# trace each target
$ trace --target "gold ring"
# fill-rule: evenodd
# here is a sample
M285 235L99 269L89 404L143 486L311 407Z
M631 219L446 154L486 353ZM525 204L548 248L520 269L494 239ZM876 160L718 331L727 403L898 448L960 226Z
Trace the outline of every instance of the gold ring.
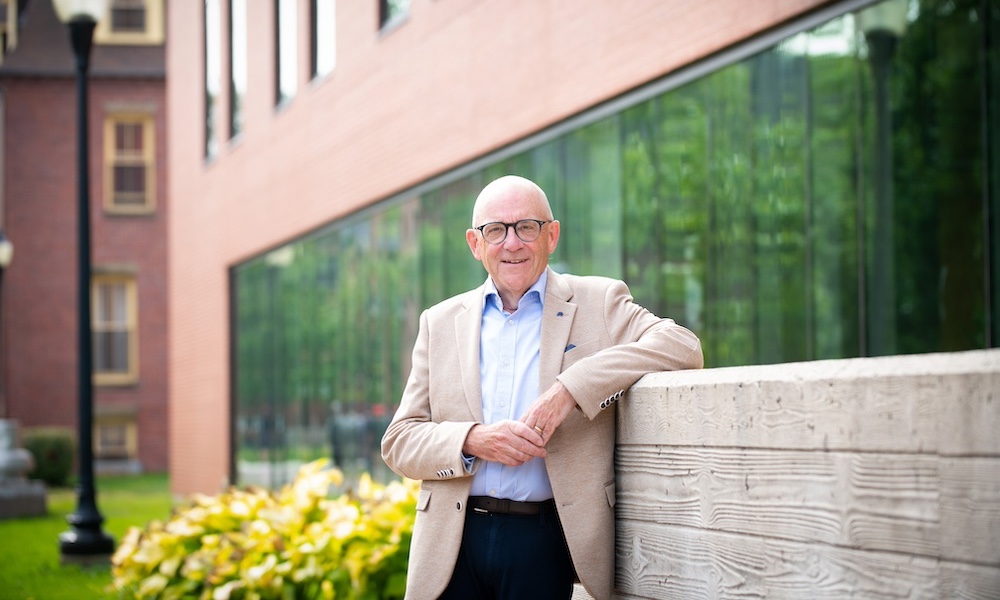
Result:
M537 426L533 426L534 430L540 435L542 435L544 431L544 430L540 428L536 425Z

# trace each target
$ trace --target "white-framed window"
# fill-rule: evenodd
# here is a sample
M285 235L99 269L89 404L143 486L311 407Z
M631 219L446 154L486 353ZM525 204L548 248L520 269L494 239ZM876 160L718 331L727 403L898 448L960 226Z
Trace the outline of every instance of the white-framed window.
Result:
M156 45L164 43L164 0L111 0L108 4L104 18L100 19L95 29L94 37L95 43L111 45Z
M118 273L97 273L92 276L92 331L94 383L98 385L128 385L138 381L138 304L135 275Z
M151 115L138 113L111 114L105 119L104 137L105 183L104 207L106 211L116 213L149 213L155 209L155 144L153 119Z
M329 75L333 70L336 63L336 0L311 0L311 75L314 79Z
M230 41L229 64L230 77L229 128L229 137L234 138L243 131L245 123L245 100L247 91L248 71L247 0L229 0L229 25Z
M218 114L218 105L222 84L221 11L220 0L204 0L204 67L205 77L204 100L204 155L206 159L214 159L218 153L219 147L219 133L216 122Z
M297 30L298 26L297 8L298 0L275 0L277 16L276 23L277 30L276 91L276 103L280 105L289 101L296 95L298 84Z

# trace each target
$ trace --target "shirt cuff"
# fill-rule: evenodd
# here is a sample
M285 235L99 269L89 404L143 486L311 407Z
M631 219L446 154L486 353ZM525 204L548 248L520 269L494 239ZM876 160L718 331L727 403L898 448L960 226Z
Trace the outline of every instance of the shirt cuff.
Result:
M462 459L464 463L465 469L468 474L472 474L474 469L473 468L476 460L476 456L468 456L463 451L462 455Z

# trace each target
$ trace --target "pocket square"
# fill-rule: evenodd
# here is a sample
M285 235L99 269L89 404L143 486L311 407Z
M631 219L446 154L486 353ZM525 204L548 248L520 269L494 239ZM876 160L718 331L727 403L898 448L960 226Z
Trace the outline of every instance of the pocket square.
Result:
M577 345L570 343L572 344L567 345L564 350L564 353L569 351L575 348L576 346Z

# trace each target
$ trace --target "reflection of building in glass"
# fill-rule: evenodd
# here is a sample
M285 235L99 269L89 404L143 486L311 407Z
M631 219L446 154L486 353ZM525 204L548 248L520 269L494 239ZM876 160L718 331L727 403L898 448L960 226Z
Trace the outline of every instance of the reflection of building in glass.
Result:
M487 180L512 172L534 179L546 189L564 232L552 264L565 271L622 277L639 302L694 329L703 341L709 367L993 347L997 342L998 254L995 192L997 140L985 117L998 109L981 40L998 40L996 19L962 19L982 3L960 0L943 12L913 0L884 75L885 105L871 63L871 31L863 28L852 3L815 3L816 10L796 15L802 4L779 2L775 22L729 3L744 18L727 30L713 19L726 6L663 16L653 9L619 16L591 3L562 15L546 2L499 10L487 3L451 13L447 4L417 5L374 36L357 32L379 18L339 3L335 19L340 45L332 72L274 112L272 98L252 84L274 68L251 64L243 138L205 163L182 159L173 181L187 241L224 246L214 257L183 248L175 251L176 297L190 321L177 324L173 365L179 432L187 430L185 406L232 406L238 479L249 469L328 456L349 469L381 469L377 444L402 390L420 310L485 278L464 242L473 200ZM176 450L179 489L203 487L211 478L184 465L197 447L216 477L224 471L226 444L193 444L187 439ZM287 433L280 447L258 452L246 418L266 405L278 412ZM176 120L178 156L204 142L200 133ZM203 109L197 98L178 93L176 111ZM278 267L268 260L276 248L295 258ZM214 323L228 300L232 325ZM212 274L229 267L229 288ZM176 61L197 57L177 48Z

